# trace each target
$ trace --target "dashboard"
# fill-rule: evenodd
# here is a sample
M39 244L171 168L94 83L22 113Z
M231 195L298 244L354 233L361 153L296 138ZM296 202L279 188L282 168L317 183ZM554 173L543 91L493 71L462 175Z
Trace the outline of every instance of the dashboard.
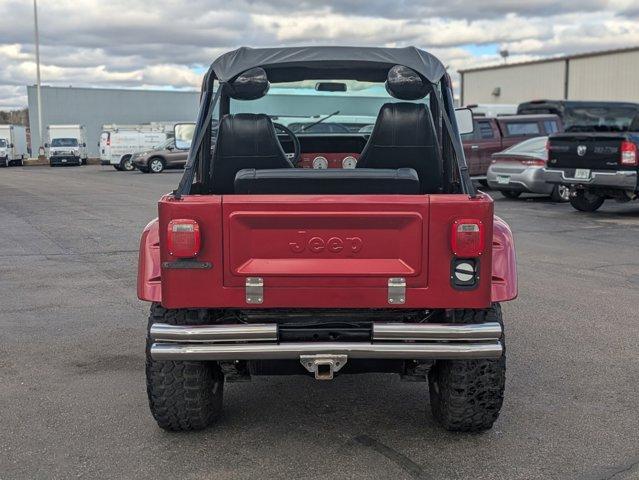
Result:
M332 169L336 168L345 169L355 169L361 152L366 144L368 135L356 134L298 134L301 150L300 160L298 164L298 168L314 169ZM292 144L288 138L284 136L278 136L283 147L286 152L293 152Z
M298 165L299 168L316 169L341 168L346 169L351 169L355 168L360 155L359 153L351 152L341 152L337 153L321 152L314 152L312 153L302 153Z

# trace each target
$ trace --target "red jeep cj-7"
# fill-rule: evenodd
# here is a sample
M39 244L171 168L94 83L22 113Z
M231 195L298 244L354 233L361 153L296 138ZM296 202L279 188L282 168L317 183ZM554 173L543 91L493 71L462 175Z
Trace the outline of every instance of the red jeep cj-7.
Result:
M473 128L470 110L454 111L450 80L442 64L429 53L415 48L310 47L304 48L239 49L218 57L204 78L200 111L195 125L176 125L176 146L190 142L189 159L179 188L159 201L159 217L147 226L141 239L138 284L138 298L152 302L147 343L147 384L151 412L162 429L190 430L208 427L221 411L224 381L248 380L254 375L308 374L325 381L337 374L380 372L400 374L404 379L429 381L432 415L448 430L475 431L491 428L502 406L505 376L505 347L500 303L517 297L515 256L512 235L506 223L493 215L493 199L472 188L459 135ZM284 110L254 114L264 102L250 102L266 95L271 83L276 88L314 89L319 101L308 105L330 112L337 103L352 110L348 91L361 100L367 90L379 96L385 87L389 95L370 134L324 134L297 132L273 123L269 115L301 114Z

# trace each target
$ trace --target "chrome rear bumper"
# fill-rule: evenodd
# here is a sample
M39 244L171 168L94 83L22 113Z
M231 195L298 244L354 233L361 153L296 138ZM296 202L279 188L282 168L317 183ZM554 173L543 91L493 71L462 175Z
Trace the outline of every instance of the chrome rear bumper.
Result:
M476 324L428 324L374 323L370 342L278 342L277 326L273 324L210 325L202 326L176 326L164 324L156 324L151 327L150 335L152 340L151 355L155 360L198 360L215 361L295 359L310 355L344 355L349 358L422 360L431 359L497 359L503 354L503 347L501 342L502 328L498 322Z

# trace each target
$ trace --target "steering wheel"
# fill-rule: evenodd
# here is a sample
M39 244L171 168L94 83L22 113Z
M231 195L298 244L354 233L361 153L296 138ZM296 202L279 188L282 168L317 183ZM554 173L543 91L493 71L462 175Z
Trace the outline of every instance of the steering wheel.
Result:
M290 157L291 153L286 153L287 159L288 157L294 167L296 167L300 161L301 151L301 146L299 140L293 131L283 125L279 123L274 122L273 125L276 130L279 130L286 134L292 141L294 150L292 158Z

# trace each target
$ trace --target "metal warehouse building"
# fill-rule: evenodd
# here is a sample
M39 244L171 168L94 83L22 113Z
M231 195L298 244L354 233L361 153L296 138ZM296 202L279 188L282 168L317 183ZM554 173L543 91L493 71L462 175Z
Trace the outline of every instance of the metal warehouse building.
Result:
M190 121L196 118L199 105L199 92L120 89L59 87L42 86L41 90L43 115L42 120L43 132L50 124L82 124L86 127L88 155L97 158L99 137L104 124L131 124L167 121ZM32 151L36 152L41 143L38 127L37 95L35 86L27 86Z
M477 68L459 71L461 78L460 101L462 105L477 104L515 104L536 99L569 100L633 101L639 103L639 47L614 50L559 57L516 64L507 64Z
M98 157L98 143L103 124L133 124L154 122L195 121L199 106L199 92L92 88L60 87L42 86L41 90L42 102L42 127L45 132L48 125L57 124L80 124L85 126L87 137L87 149L90 157ZM311 112L315 115L326 115L338 111L342 115L365 115L376 116L382 104L390 99L386 97L371 97L345 94L344 99L337 95L332 96L273 93L259 100L242 103L242 111L275 115L306 116ZM37 95L35 86L27 86L32 151L37 151L37 147L41 144L38 129Z

